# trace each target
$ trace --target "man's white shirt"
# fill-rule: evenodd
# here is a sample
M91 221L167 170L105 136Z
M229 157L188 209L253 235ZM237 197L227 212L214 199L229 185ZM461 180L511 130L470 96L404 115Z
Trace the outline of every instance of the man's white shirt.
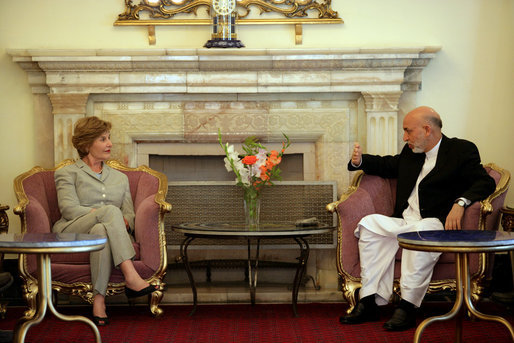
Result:
M419 205L419 184L423 179L435 166L437 160L437 156L440 145L442 139L440 139L438 143L429 151L425 153L425 161L414 188L411 193L408 199L408 207L403 211L402 215L406 222L418 221L422 219L420 212Z

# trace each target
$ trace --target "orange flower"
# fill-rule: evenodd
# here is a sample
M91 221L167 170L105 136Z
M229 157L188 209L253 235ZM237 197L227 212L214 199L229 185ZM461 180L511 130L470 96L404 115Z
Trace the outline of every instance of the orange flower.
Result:
M252 155L248 155L250 156L246 156L242 159L242 163L248 165L252 165L256 163L257 159L257 157Z
M262 181L260 180L255 180L252 185L254 186L257 191L260 191L262 187Z
M281 161L281 157L278 156L278 154L271 154L268 159L273 165L278 165Z

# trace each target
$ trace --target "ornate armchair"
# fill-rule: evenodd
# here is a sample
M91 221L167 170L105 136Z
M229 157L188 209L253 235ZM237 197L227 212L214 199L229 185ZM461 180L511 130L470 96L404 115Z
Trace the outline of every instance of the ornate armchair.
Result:
M164 215L171 210L171 205L165 201L168 186L166 176L145 166L130 168L116 161L111 160L106 163L111 167L119 170L128 176L135 213L135 239L133 244L136 252L134 266L141 276L151 284L159 285L160 289L149 296L150 309L153 315L158 316L163 312L158 306L163 296L163 280L167 266L166 242L164 231ZM22 232L50 232L53 225L61 216L58 206L54 175L55 170L75 162L71 160L65 160L52 169L45 169L41 167L35 167L15 178L14 189L19 203L14 209L14 213L20 216ZM51 257L52 288L55 291L78 296L92 304L93 291L90 276L89 253L77 253L75 254L56 254ZM25 314L28 319L35 313L38 288L36 274L36 260L34 255L21 254L19 260L19 269L23 284L23 293L28 303L29 308ZM115 295L123 292L125 286L121 272L114 268L107 290L107 296Z
M347 311L349 314L357 303L356 292L361 286L360 281L360 266L358 248L358 240L354 235L354 231L360 219L369 214L376 213L389 215L393 213L396 189L396 179L385 179L377 176L367 175L360 171L355 174L351 185L338 201L328 204L327 210L338 213L337 267L341 279L343 296L350 305ZM475 203L466 209L462 224L463 229L497 230L500 218L499 210L502 208L510 179L510 173L494 164L488 164L484 166L487 171L496 181L496 190L487 199ZM443 253L434 269L432 280L427 293L433 293L445 290L455 290L455 278L454 253ZM472 287L471 292L473 300L477 301L480 295L484 290L484 282L491 269L492 260L488 254L471 254L469 267L472 277ZM394 293L399 294L399 287L401 247L396 257L395 270Z

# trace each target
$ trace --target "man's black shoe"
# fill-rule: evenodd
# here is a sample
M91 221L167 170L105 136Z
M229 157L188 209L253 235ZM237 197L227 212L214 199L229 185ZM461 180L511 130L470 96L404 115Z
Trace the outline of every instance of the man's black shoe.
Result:
M416 326L415 313L414 311L408 311L404 309L399 307L400 308L396 308L391 319L384 324L384 328L388 331L402 331L407 330Z
M360 301L354 309L353 309L351 313L345 316L341 316L339 320L341 324L358 324L366 322L377 321L379 320L379 312L377 304L369 305L365 305Z

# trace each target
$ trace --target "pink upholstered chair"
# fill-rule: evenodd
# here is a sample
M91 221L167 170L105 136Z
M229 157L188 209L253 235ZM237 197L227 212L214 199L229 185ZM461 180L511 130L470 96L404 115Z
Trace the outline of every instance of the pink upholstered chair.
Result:
M167 264L166 244L164 230L164 214L171 210L171 205L165 201L168 187L166 176L145 166L130 168L116 161L107 161L108 165L123 172L128 176L135 213L135 237L134 246L136 253L134 265L140 275L151 284L158 285L160 290L149 295L150 311L158 317L163 311L158 307L163 296L164 280ZM14 181L14 188L19 204L13 211L20 216L22 232L50 232L53 225L61 216L58 206L54 175L55 170L75 162L71 160L65 160L52 169L36 167L18 176ZM91 304L93 293L90 276L89 253L77 253L75 254L56 254L51 256L52 289L56 291L79 296ZM19 269L23 284L23 293L30 307L24 315L29 318L34 315L36 307L36 297L38 290L36 275L36 260L34 255L21 254L19 260ZM125 286L121 272L114 268L107 290L107 296L115 295L123 292Z
M392 215L394 207L396 188L396 179L385 179L377 176L365 175L361 170L355 174L351 185L338 201L328 204L327 209L338 214L337 268L341 279L343 296L350 305L347 312L350 313L356 304L356 291L361 287L360 280L360 265L358 249L358 240L354 235L354 231L360 219L369 214L376 213L387 215ZM475 203L465 210L462 225L463 229L497 230L500 218L499 211L503 205L510 178L509 172L493 164L483 166L495 180L497 186L495 192L483 201ZM433 293L444 290L455 290L455 272L454 253L443 253L435 268L428 292ZM470 269L472 277L472 287L471 291L473 300L477 301L480 295L484 290L484 282L486 277L491 271L491 264L492 260L488 254L470 254ZM395 273L394 292L399 295L399 287L401 248L399 249L395 266Z

